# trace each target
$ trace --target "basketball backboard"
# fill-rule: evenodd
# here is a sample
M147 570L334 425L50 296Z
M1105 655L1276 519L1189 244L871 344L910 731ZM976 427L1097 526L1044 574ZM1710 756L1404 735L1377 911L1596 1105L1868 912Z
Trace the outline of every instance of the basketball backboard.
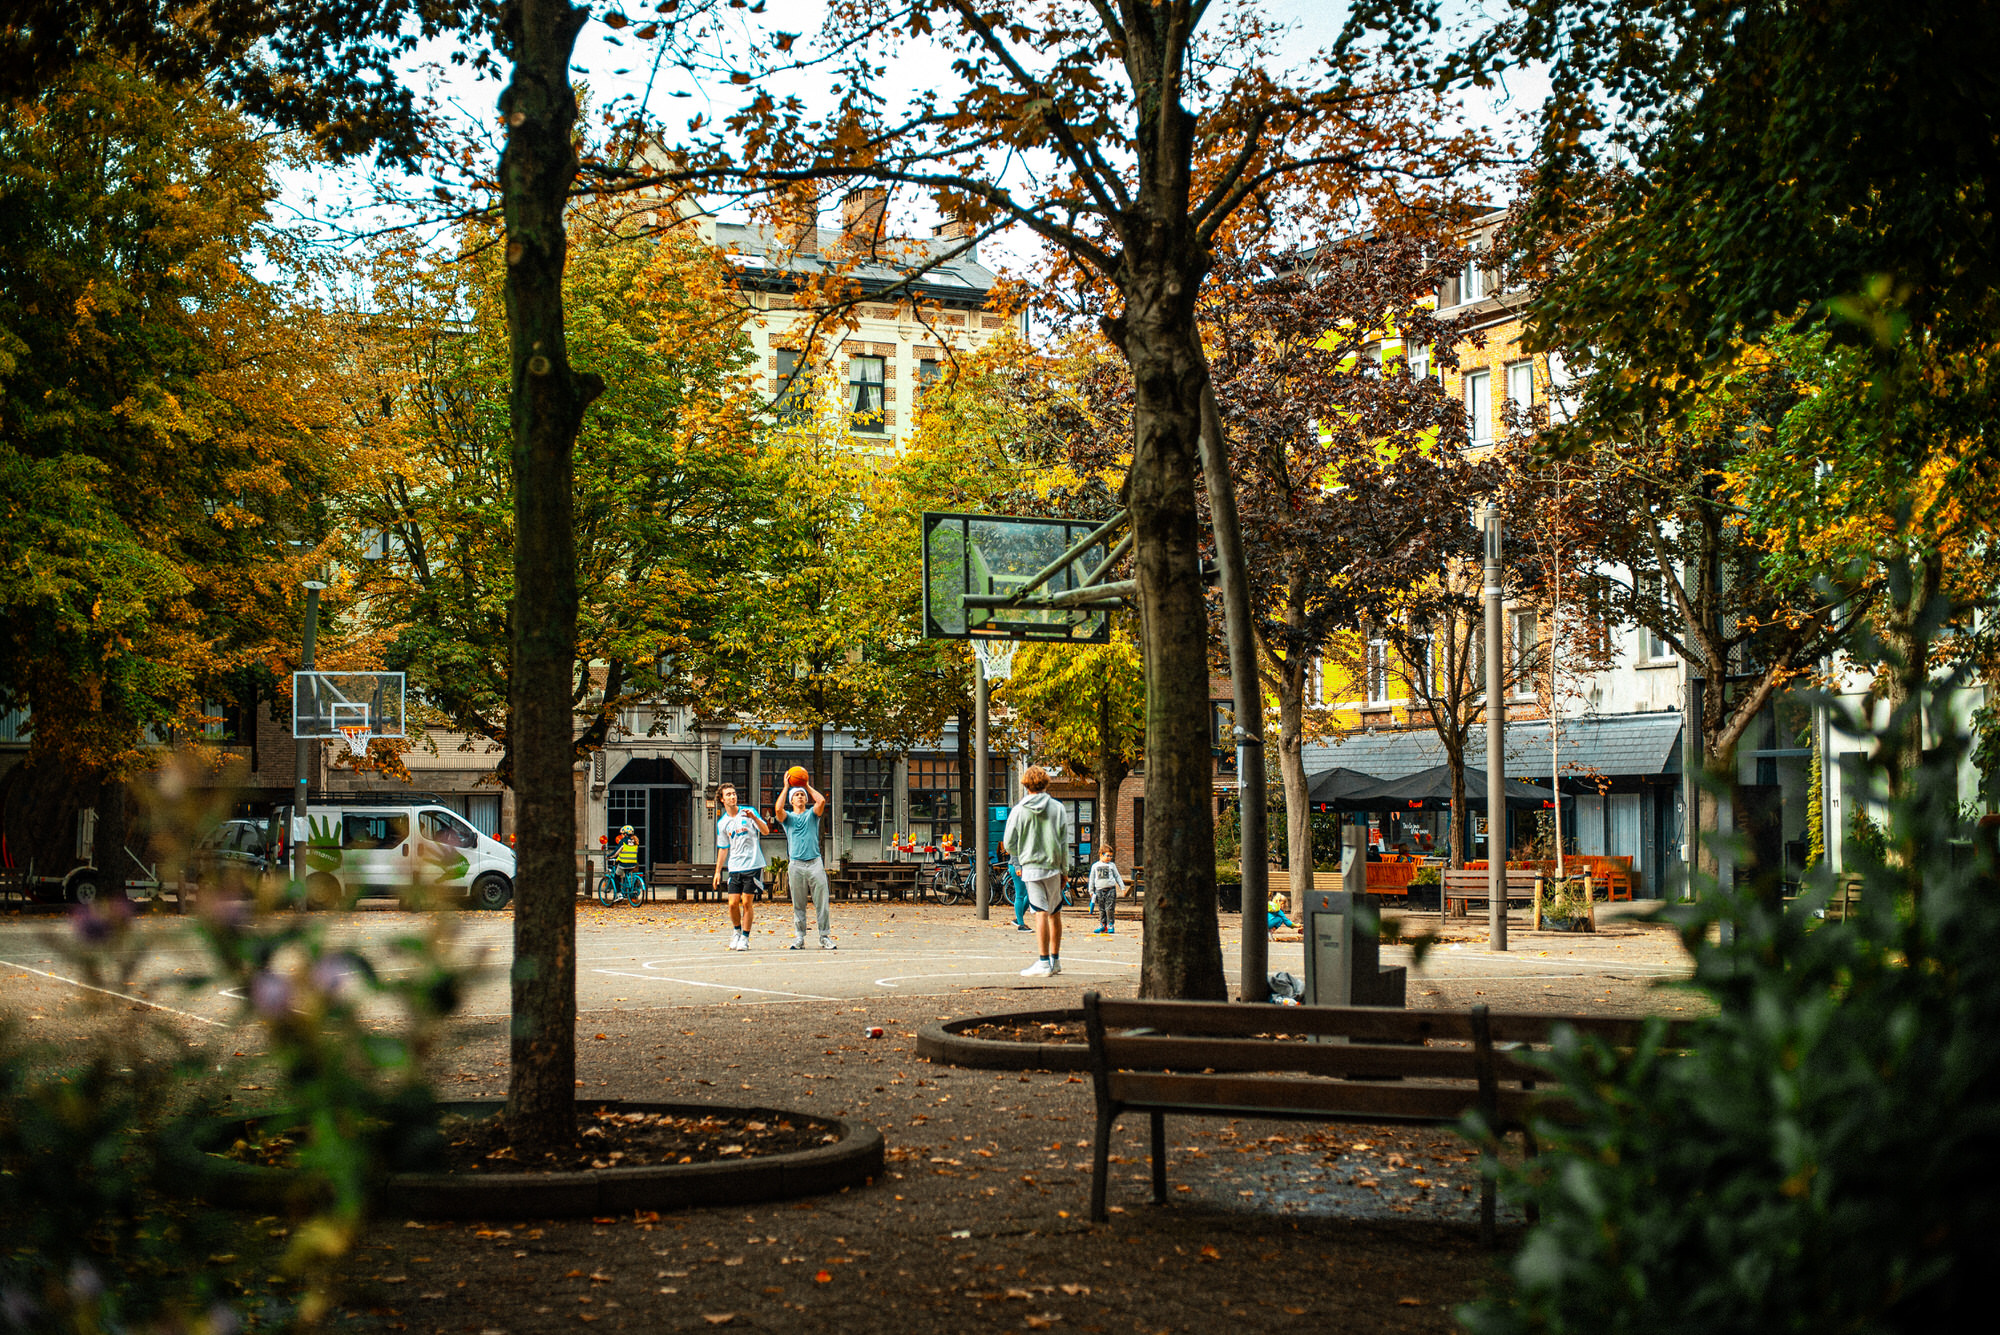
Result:
M1103 527L1094 521L941 513L923 515L924 637L1103 643L1109 640L1108 610L1103 606L1075 607L1024 606L1010 607L966 606L966 596L1003 597L1017 593ZM1105 558L1107 548L1101 541L1085 547L1031 592L1036 601L1074 591Z
M364 728L371 737L404 737L405 674L401 672L310 672L293 673L293 734L295 738L342 738L344 729Z

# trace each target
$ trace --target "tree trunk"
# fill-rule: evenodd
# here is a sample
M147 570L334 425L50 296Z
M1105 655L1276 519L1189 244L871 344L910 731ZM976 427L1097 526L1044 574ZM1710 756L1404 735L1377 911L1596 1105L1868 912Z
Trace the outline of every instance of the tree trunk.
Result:
M1279 715L1279 763L1285 800L1288 858L1293 906L1303 906L1313 886L1313 836L1308 783L1303 760L1303 674L1299 665L1288 661L1282 665L1277 684Z
M1169 238L1170 224L1137 224L1119 278L1127 309L1106 328L1126 356L1135 384L1134 451L1126 486L1133 528L1138 601L1147 678L1146 918L1139 995L1146 998L1226 1000L1214 883L1213 766L1209 737L1208 620L1200 569L1201 536L1197 508L1201 398L1207 377L1195 330L1193 299L1205 263L1191 237ZM1180 193L1182 205L1152 210L1154 217L1184 219L1185 180L1162 187ZM1185 116L1176 108L1152 114Z
M1892 593L1877 618L1877 633L1889 652L1879 676L1879 688L1890 713L1890 732L1884 747L1885 770L1891 796L1902 797L1908 777L1917 773L1925 750L1925 730L1921 696L1930 674L1926 614L1942 583L1942 554L1933 548L1910 562L1906 582L1891 579Z
M575 657L577 604L571 458L584 411L602 385L571 370L567 356L562 286L566 255L563 209L578 166L572 138L578 108L568 77L574 40L590 12L561 0L520 0L506 11L505 39L514 68L501 102L507 135L500 170L508 259L505 293L510 334L512 459L515 506L515 578L508 738L519 822L508 1125L514 1145L530 1149L574 1140L576 847L571 676Z
M1448 835L1448 856L1450 869L1462 871L1465 861L1464 837L1467 803L1465 764L1462 750L1455 753L1447 749L1447 758L1451 787L1451 825Z

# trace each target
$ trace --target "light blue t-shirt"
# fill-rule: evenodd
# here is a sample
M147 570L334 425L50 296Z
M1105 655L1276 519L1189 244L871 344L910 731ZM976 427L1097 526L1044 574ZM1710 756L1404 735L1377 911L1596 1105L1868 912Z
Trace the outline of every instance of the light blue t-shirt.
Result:
M732 873L760 870L767 865L756 824L745 809L739 808L734 817L724 813L716 822L717 844L728 848L727 870Z
M810 809L804 812L787 811L783 813L782 823L787 835L790 858L795 861L815 860L821 858L820 837L820 822L818 813Z

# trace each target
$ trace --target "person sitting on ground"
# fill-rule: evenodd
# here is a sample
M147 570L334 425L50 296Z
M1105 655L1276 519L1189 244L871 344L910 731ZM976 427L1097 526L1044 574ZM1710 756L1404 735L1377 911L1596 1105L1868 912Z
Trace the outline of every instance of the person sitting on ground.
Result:
M1065 807L1046 793L1050 777L1042 766L1029 766L1022 775L1023 799L1009 812L1001 843L1002 852L1009 852L1029 907L1036 915L1038 960L1022 972L1023 977L1047 977L1061 972L1060 953L1063 870L1071 843Z
M1091 865L1089 876L1090 907L1100 916L1100 925L1092 934L1115 934L1115 912L1117 899L1124 889L1124 879L1114 859L1113 849L1107 845L1099 850L1098 860Z
M1280 926L1292 930L1296 925L1286 912L1287 902L1285 894L1279 891L1273 891L1267 903L1267 934L1274 933Z

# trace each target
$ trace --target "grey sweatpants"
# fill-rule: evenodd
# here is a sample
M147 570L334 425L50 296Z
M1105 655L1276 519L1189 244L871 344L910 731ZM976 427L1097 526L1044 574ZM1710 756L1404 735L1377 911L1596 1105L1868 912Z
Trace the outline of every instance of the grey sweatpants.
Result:
M788 870L788 880L794 913L795 939L802 941L807 938L807 897L809 892L817 913L818 934L822 942L830 939L829 883L823 859L802 860L794 858Z

